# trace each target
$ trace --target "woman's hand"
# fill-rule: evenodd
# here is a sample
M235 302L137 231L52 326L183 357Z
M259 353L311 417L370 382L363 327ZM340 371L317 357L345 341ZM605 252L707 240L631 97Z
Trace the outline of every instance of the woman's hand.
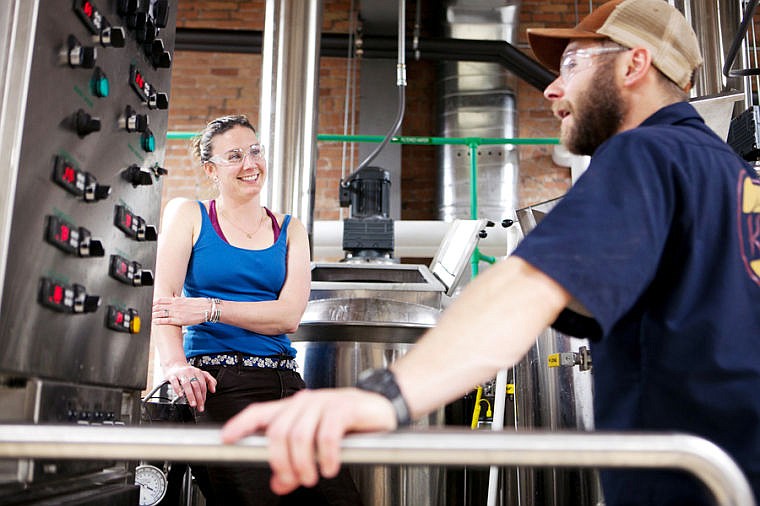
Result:
M211 315L212 304L209 299L205 298L169 297L162 297L154 300L152 312L152 323L158 325L170 325L181 326L194 325L206 322Z
M205 403L207 392L215 392L217 382L215 378L209 373L185 363L169 368L166 372L166 378L170 383L174 392L178 395L184 395L191 407L195 407L201 412L205 410Z

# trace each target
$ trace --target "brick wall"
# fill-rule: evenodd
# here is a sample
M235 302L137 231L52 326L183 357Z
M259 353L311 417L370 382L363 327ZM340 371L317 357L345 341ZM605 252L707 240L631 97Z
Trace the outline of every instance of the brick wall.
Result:
M208 121L222 114L246 113L257 123L260 82L261 55L177 51L175 55L170 96L169 131L197 131ZM436 219L437 211L435 186L437 169L436 153L433 147L403 146L402 151L402 220ZM263 0L179 0L177 26L262 30L265 6ZM570 181L569 169L554 165L551 160L551 146L520 146L521 174L518 205L524 206L561 195L566 191ZM435 63L408 61L407 109L402 129L405 135L435 135ZM318 133L344 133L347 62L346 58L322 58L320 65L319 117ZM169 140L166 164L171 176L164 180L164 202L173 197L209 198L213 193L201 170L189 156L189 140ZM344 150L340 143L320 142L315 192L314 220L338 219L340 215L337 199L337 189L342 169L350 172L351 167L343 162ZM521 7L519 48L529 53L525 40L525 28L533 26L570 26L588 12L588 3L576 8L576 3L568 0L524 0ZM521 81L518 85L518 131L520 137L555 137L558 133L558 126L540 92ZM348 33L350 0L324 0L322 31L337 33ZM423 9L436 8L437 2L423 2ZM410 16L406 25L410 31L414 20Z

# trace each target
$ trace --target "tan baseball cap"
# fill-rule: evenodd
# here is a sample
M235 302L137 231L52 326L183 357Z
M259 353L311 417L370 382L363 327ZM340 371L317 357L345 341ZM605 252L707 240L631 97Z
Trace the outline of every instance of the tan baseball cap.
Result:
M703 62L696 35L689 23L679 11L663 0L612 0L602 5L587 16L575 28L534 28L527 31L529 42L538 60L551 69L558 72L562 54L571 40L586 39L609 39L629 48L638 47L645 47L651 51L653 65L685 91L689 89L693 73Z

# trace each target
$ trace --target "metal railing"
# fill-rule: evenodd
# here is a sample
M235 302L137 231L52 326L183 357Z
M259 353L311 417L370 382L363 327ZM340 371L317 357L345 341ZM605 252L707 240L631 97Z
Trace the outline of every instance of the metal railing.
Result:
M342 442L341 458L346 464L497 466L616 468L665 468L690 472L707 486L720 506L755 506L753 492L738 465L719 446L699 437L681 434L542 432L518 433L446 429L438 431L401 430L397 432L349 435ZM234 445L221 444L219 430L176 426L157 428L143 426L137 427L47 425L0 425L0 458L88 459L199 462L267 462L268 454L265 436L251 436Z

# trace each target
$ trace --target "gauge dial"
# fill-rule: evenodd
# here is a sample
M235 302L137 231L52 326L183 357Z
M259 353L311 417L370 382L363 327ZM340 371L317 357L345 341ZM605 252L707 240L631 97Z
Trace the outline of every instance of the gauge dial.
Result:
M156 466L150 465L138 465L135 470L135 483L140 486L139 506L154 506L162 500L167 491L168 481L164 472Z

